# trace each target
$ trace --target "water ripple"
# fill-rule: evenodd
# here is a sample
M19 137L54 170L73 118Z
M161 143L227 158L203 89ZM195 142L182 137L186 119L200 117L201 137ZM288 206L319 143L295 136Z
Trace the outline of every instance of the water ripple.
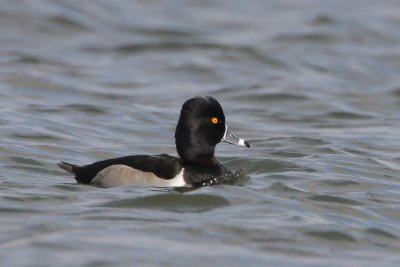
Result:
M305 231L304 233L307 235L320 239L334 242L337 241L349 242L353 243L358 241L355 238L350 235L340 231L329 230L327 231Z
M223 207L225 206L229 206L229 201L222 197L212 195L198 194L193 195L171 194L162 194L158 195L147 196L138 198L112 201L102 204L101 207L123 208L151 209L168 211L175 212L204 212Z
M355 200L339 197L337 196L325 195L317 195L309 197L309 199L314 201L323 202L333 203L350 205L355 206L359 206L364 205L360 202Z

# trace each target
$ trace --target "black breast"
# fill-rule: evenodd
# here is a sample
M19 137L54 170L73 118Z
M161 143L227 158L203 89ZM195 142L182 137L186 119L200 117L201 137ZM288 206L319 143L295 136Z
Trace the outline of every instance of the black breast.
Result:
M184 165L185 170L184 173L184 177L185 181L191 184L195 187L199 187L202 186L219 184L219 179L217 178L224 176L227 172L226 168L220 164L210 165L187 164Z

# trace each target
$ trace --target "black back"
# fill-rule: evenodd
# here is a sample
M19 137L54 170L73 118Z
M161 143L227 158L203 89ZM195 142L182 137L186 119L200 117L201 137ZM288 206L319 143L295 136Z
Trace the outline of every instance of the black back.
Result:
M73 170L76 176L75 175L76 180L80 183L90 183L97 174L104 169L113 165L117 165L119 164L129 166L136 169L146 172L152 172L157 176L164 179L172 179L180 172L182 168L182 164L181 160L175 157L164 154L152 156L146 155L142 155L128 156L117 158L100 161L96 162L92 164L81 166L74 166Z

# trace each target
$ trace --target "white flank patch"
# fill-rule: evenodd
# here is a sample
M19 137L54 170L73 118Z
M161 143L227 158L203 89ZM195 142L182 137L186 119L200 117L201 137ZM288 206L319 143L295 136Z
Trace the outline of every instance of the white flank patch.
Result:
M91 183L103 187L107 188L128 185L146 186L165 187L179 187L187 185L183 177L184 168L173 178L168 180L160 178L154 174L150 172L144 172L125 165L113 165L98 173Z

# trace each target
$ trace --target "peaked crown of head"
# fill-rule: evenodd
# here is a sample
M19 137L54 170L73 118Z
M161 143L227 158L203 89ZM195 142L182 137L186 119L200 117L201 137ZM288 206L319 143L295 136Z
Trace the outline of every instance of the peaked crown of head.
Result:
M183 160L191 162L207 162L215 160L214 155L215 146L221 141L225 131L225 117L221 106L215 98L207 96L205 97L197 97L189 99L183 104L175 133L175 139L177 151L179 155ZM213 118L217 120L217 123L213 122Z

